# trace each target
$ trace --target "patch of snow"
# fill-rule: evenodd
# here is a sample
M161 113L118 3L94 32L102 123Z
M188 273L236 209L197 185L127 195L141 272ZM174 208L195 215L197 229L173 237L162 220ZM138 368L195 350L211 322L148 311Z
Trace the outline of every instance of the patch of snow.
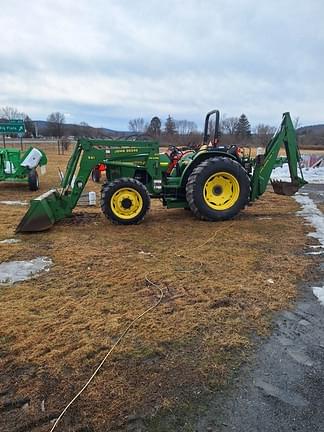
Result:
M0 244L12 244L21 242L21 240L20 239L10 238L11 239L7 239L0 241Z
M16 282L19 282L30 279L37 276L40 272L45 271L49 271L49 269L52 264L52 260L47 257L38 257L34 259L27 261L20 261L2 262L0 265L0 284L12 284Z
M26 201L20 201L16 200L18 201L0 201L0 204L9 205L24 205L22 206L28 205L28 202Z
M309 168L305 169L304 167L303 171L304 179L309 183L324 183L324 167L320 167L318 168ZM273 170L271 175L271 179L273 180L277 180L290 181L290 177L289 168L288 164L284 164L282 167L278 167Z
M324 248L324 217L322 213L318 208L312 199L307 196L296 194L294 197L297 202L302 206L302 210L298 211L298 215L303 217L315 228L315 232L309 233L308 235L317 239L321 244L317 246L315 245L310 245L311 248ZM313 287L313 292L314 294L324 306L324 286L322 287ZM308 254L316 255L324 252L322 251L310 252Z
M320 255L324 253L324 251L318 251L314 252L307 252L306 255Z
M318 208L312 199L307 196L299 195L301 194L296 194L294 197L297 202L302 205L302 210L296 212L305 219L315 228L315 232L308 233L308 236L316 238L324 248L324 218L322 212Z
M324 306L324 288L323 286L321 287L313 287L313 292L315 296L319 299L320 303Z

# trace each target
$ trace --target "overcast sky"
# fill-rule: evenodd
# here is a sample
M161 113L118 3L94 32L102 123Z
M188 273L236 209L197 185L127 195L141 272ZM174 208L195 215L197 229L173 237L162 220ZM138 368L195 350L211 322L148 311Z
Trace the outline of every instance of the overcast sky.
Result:
M129 119L142 116L147 120L157 114L163 121L169 113L177 119L194 120L201 128L205 112L216 107L229 116L238 116L244 111L253 126L258 123L279 124L283 111L290 111L293 117L299 116L302 124L324 123L324 0L286 0L279 1L241 0L77 0L1 0L0 17L1 42L0 73L0 106L13 106L27 113L34 119L45 119L53 110L65 113L67 122L87 122L93 125L127 130Z

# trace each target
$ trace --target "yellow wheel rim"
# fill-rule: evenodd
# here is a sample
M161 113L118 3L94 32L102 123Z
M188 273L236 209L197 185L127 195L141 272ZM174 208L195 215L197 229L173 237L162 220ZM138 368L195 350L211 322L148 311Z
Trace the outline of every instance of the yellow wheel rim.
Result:
M207 205L214 210L226 210L232 207L237 201L239 197L240 193L240 188L239 184L237 180L233 175L226 172L218 172L209 177L205 183L203 190L204 200Z
M139 215L143 207L143 200L139 192L134 189L130 188L121 188L115 192L111 198L111 207L112 211L118 218L123 219L130 219L134 218Z

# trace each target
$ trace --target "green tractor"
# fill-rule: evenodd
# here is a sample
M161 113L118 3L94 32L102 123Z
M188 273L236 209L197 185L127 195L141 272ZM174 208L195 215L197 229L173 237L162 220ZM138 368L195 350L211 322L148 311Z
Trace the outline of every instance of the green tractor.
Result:
M37 191L39 188L39 179L37 171L37 166L44 167L47 163L47 159L45 154L43 151L36 148L30 147L27 151L23 151L13 148L4 148L0 149L0 181L11 182L22 182L27 183L31 191Z
M126 225L140 223L150 207L150 199L159 198L167 208L182 208L191 210L197 218L208 221L218 221L233 218L249 203L254 201L264 193L269 182L272 170L275 166L281 145L285 147L292 182L273 182L275 192L290 196L306 183L300 168L300 158L295 131L289 113L284 113L280 128L265 148L265 152L254 159L247 157L242 157L236 145L224 146L219 144L219 110L213 110L206 115L203 143L198 150L181 151L175 147L171 147L168 154L161 154L157 141L134 141L79 139L69 161L59 189L53 189L32 201L29 209L17 228L16 232L30 232L46 230L56 222L72 215L74 209L93 169L100 164L105 164L107 180L103 185L101 192L101 208L106 217L114 223ZM215 116L213 135L209 135L211 119ZM298 177L298 167L301 173Z

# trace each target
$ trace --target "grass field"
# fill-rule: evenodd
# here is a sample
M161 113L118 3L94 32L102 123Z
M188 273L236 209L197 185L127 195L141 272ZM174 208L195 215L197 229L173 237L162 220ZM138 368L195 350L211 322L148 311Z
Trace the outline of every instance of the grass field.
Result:
M307 277L312 260L303 255L306 229L294 213L299 207L294 200L267 192L261 199L233 220L214 224L198 221L186 210L165 210L157 200L143 223L137 226L122 227L109 224L98 208L76 208L74 218L60 222L47 232L30 235L18 235L20 243L0 246L1 262L47 256L54 260L51 270L32 280L0 287L1 350L0 355L0 399L2 408L0 427L2 431L49 431L49 418L55 418L86 381L105 354L130 322L158 299L159 289L147 282L147 278L162 289L164 294L161 304L135 325L112 354L94 381L67 413L57 431L101 431L126 430L126 424L134 418L175 412L225 385L241 362L247 360L254 335L266 335L270 330L272 313L287 307L296 296L296 285ZM0 240L13 237L15 228L27 207L0 205ZM41 180L41 194L58 183L57 167L65 168L68 155L58 156L53 152L49 157L48 173ZM35 196L25 185L0 184L0 200L27 200ZM99 192L100 186L89 181L87 189ZM21 409L14 401L25 401ZM5 401L12 401L6 409Z

